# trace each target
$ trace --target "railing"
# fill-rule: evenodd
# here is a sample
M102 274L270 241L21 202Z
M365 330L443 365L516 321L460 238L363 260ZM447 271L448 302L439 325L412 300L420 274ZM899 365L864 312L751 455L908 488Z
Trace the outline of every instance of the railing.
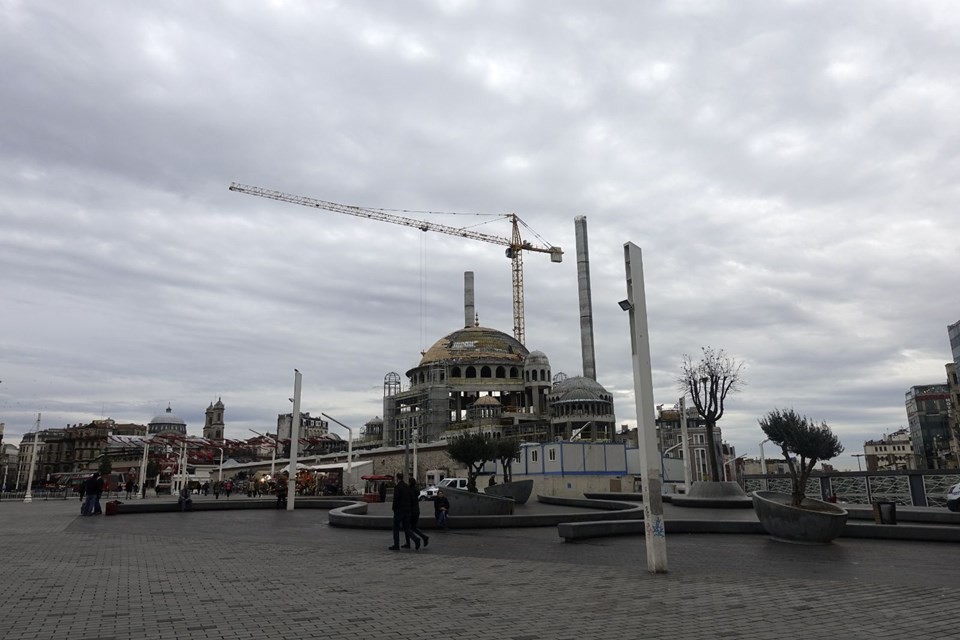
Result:
M826 500L835 494L839 502L858 504L869 504L879 501L889 501L905 506L945 507L946 501L945 497L949 488L960 481L960 470L933 470L921 471L906 471L872 472L868 471L852 472L840 472L812 475L808 480L805 495ZM783 493L791 493L791 479L789 475L744 475L741 482L745 492L765 489Z

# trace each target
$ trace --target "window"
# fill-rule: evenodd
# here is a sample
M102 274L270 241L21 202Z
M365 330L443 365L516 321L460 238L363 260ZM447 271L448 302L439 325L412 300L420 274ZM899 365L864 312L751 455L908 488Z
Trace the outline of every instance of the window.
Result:
M470 378L475 378L477 377L476 370L473 366L469 366L466 370L466 374L465 377L469 379Z
M495 377L498 378L505 378L506 376L506 371L504 367L500 366L496 369Z
M531 461L533 462L537 462L538 460L538 451L535 449L531 451Z
M451 377L458 378L462 376L460 367L453 367L451 371Z
M551 462L556 460L556 450L552 448L548 450L548 458Z
M483 366L481 369L480 377L483 378L490 378L491 376L491 370L489 366Z

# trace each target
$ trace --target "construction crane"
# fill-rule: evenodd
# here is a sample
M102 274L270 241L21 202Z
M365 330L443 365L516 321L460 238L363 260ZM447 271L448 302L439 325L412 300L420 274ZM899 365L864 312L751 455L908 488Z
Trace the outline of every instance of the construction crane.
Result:
M505 254L512 262L514 336L521 344L525 344L524 294L522 252L527 251L549 254L552 262L562 262L563 250L559 247L548 245L538 246L522 239L519 226L529 227L515 214L505 215L512 222L512 234L510 238L424 221L388 213L382 210L341 204L234 182L228 187L231 191L369 219L412 227L424 232L431 231L506 246Z

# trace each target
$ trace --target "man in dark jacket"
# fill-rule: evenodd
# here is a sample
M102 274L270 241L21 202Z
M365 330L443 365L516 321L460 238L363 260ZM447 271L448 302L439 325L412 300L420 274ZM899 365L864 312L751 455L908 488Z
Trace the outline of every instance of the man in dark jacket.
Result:
M410 531L410 491L408 485L404 482L402 473L397 473L392 506L394 516L393 519L393 545L387 549L394 551L399 551L400 547L399 542L399 535L401 528L404 532L406 538L414 540L415 548L419 550L421 543L420 539Z
M85 516L94 515L96 504L98 501L98 494L100 490L100 474L95 472L84 482L84 502L81 511L81 515Z

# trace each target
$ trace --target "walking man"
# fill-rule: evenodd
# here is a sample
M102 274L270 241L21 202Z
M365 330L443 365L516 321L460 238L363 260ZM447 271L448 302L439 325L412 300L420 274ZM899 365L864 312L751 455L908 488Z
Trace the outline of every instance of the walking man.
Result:
M418 528L418 523L420 515L419 494L419 489L415 478L411 477L409 480L409 487L410 521L409 528L411 535L415 537L419 536L422 540L424 549L429 545L429 537ZM406 543L402 548L410 548L410 536L405 537Z
M399 535L401 528L404 532L405 536L408 541L412 538L415 545L416 550L419 550L421 543L419 538L410 531L410 495L409 486L403 481L403 473L397 473L394 491L392 507L394 515L393 522L393 545L387 548L392 551L399 551L400 547L399 542Z

